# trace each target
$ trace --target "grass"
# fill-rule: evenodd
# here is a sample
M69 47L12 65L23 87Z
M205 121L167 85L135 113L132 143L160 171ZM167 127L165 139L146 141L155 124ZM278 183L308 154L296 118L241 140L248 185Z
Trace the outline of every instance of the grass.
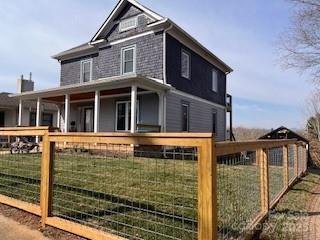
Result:
M197 162L193 160L165 159L123 156L115 156L103 157L86 153L76 154L57 153L55 158L54 179L53 214L74 221L132 239L197 239ZM225 239L238 236L241 232L260 212L260 186L259 167L254 165L236 165L232 166L219 164L217 170L219 215L218 220L220 237ZM39 204L40 180L40 154L23 154L11 155L1 154L0 159L0 193L12 197L29 202ZM277 167L270 168L272 186L278 186L282 182L281 177L282 169ZM271 187L272 194L276 195L279 187Z
M312 190L319 184L320 178L319 171L313 171L311 170L300 182L293 186L291 190L280 200L274 211L270 216L268 221L266 222L264 230L261 235L261 239L269 239L288 240L301 239L295 236L295 231L300 215L305 215L308 211L307 204L314 194Z

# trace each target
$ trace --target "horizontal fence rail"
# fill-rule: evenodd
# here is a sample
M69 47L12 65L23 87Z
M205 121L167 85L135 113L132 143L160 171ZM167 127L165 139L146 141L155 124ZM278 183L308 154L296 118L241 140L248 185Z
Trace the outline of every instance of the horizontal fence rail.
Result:
M250 235L257 224L263 220L271 209L288 189L307 170L307 151L305 145L294 140L267 140L244 142L231 142L215 143L212 133L150 133L138 134L116 133L60 133L46 127L38 128L0 128L0 202L32 213L41 217L42 226L49 225L91 239L204 239L233 239Z

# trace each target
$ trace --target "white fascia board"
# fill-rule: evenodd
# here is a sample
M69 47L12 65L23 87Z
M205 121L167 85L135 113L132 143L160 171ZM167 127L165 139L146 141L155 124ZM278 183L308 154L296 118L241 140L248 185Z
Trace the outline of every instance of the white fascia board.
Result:
M127 1L141 10L152 17L153 18L158 21L162 20L163 18L162 16L147 8L141 4L136 1L132 0L127 0Z
M98 37L108 24L113 18L118 11L123 5L127 0L121 0L116 6L106 20L95 35L94 36L91 41L92 42L96 41Z
M170 92L174 94L180 95L180 96L188 98L201 102L208 104L214 107L222 109L226 109L226 106L216 103L210 101L197 96L180 91L176 89L172 89Z

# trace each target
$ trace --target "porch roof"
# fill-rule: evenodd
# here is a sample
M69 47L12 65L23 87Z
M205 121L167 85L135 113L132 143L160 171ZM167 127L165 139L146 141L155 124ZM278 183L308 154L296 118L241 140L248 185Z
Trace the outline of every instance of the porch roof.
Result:
M112 77L95 80L90 82L74 84L60 87L42 90L36 91L27 92L16 94L10 94L9 96L13 98L17 98L27 100L31 100L39 98L37 97L43 98L54 97L63 95L68 94L75 94L79 93L90 92L98 90L105 90L121 88L127 87L133 85L137 85L137 87L142 88L148 90L159 92L168 90L173 88L171 85L165 84L160 80L142 76L135 74L129 75Z

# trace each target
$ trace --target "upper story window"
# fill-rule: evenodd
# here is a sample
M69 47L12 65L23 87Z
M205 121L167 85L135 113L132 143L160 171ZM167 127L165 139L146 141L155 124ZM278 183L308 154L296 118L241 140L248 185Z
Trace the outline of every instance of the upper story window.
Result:
M136 69L136 47L135 45L133 46L126 47L121 49L121 74L126 74L135 73Z
M133 17L131 18L125 19L121 21L119 27L119 31L122 32L127 31L133 29L137 27L137 23L138 21L137 17Z
M182 50L181 55L181 76L185 78L190 79L191 72L190 67L191 66L190 62L191 58L189 53L184 50Z
M92 59L88 59L90 60L85 60L81 61L80 80L82 82L88 82L92 80Z
M218 73L214 68L212 71L212 91L217 92L218 92Z

